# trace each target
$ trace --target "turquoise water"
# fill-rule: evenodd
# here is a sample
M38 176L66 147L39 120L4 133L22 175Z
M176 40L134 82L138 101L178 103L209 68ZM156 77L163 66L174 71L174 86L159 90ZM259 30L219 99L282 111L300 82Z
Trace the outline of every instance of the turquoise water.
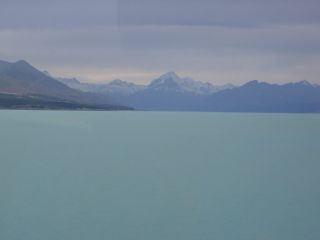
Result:
M320 240L320 115L286 114L191 113L139 112L76 112L42 111L0 111L0 240L128 240L210 240L214 239L235 240Z

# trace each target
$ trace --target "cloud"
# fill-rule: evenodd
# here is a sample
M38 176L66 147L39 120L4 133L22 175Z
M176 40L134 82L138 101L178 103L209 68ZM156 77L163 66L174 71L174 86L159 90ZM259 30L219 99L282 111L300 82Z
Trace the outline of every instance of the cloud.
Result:
M320 7L320 2L317 0L308 0L304 1L298 0L210 0L164 0L160 1L156 0L119 0L119 22L123 24L134 25L194 25L201 26L205 25L216 26L244 27L253 26L260 26L272 24L307 24L320 22L320 16L317 11Z
M60 28L87 27L109 25L170 25L201 26L250 27L280 24L313 24L320 23L320 16L318 12L320 5L318 0L207 0L105 0L55 0L51 1L37 0L2 0L0 11L0 28Z
M42 0L1 0L0 15L0 29L10 29L14 28L25 29L43 29L66 28L91 27L107 25L113 25L117 23L117 0L54 0L50 1Z
M277 82L282 82L306 79L319 82L320 43L320 24L318 11L319 1L308 0L303 2L295 0L264 1L236 0L199 0L165 0L161 1L143 0L121 0L117 1L89 0L50 1L36 0L21 1L15 0L2 0L0 11L0 59L9 60L25 59L39 67L50 71L57 75L74 76L93 81L111 80L117 78L139 82L146 82L166 71L173 70L200 80L222 83L228 82L241 83L251 79L258 79Z

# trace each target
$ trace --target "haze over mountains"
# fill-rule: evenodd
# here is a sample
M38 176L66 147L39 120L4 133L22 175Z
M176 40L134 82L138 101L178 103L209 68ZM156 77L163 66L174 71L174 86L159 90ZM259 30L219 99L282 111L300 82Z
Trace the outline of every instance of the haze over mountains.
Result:
M235 87L231 84L227 84L222 86L215 86L208 82L205 83L200 81L196 81L190 78L182 78L178 76L175 72L169 72L156 79L151 81L149 85L140 85L133 83L128 82L118 79L112 81L108 83L103 84L99 84L83 83L75 78L56 78L60 81L68 86L82 91L89 92L111 93L124 94L124 95L133 94L147 89L151 90L162 91L185 92L193 93L198 95L207 94L213 93L222 90L231 88Z
M105 84L96 84L82 83L76 79L57 78L58 80L72 88L87 92L93 92L105 95L112 101L115 103L133 107L137 109L148 110L178 110L193 110L189 107L194 104L200 99L213 93L226 89L234 88L234 85L229 84L222 86L215 86L210 83L205 83L200 81L196 81L190 78L182 78L173 72L169 72L164 74L158 78L153 80L147 85L139 85L121 80L118 79Z
M206 111L239 112L320 112L320 86L304 81L280 85L261 82L254 80L240 86L229 85L217 86L188 78L182 78L173 72L169 72L153 80L147 85L140 85L117 79L108 83L94 84L81 82L74 78L55 78L45 71L39 71L24 60L13 63L0 61L0 108L7 108L76 109L94 109L109 110L134 108L141 110L184 111ZM127 106L128 108L119 106Z
M59 80L71 87L84 91L93 92L98 92L107 96L116 103L132 107L137 109L150 110L173 111L211 111L234 112L320 112L320 86L304 81L279 85L260 82L256 80L250 81L241 86L235 86L231 84L227 84L222 86L215 86L210 83L205 83L188 78L180 78L175 72L169 72L152 81L147 85L138 85L119 80L115 80L107 84L94 84L82 83L75 79L61 79Z

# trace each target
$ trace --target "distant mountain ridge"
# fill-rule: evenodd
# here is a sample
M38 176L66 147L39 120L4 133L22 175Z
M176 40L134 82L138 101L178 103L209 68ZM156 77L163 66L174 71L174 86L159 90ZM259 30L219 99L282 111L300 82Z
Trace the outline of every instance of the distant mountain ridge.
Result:
M221 91L209 96L200 104L199 108L204 111L217 111L240 112L320 112L320 85L312 84L305 80L300 82L281 84L283 85L275 84L271 84L264 82L260 82L256 80L253 80L239 87L233 89Z
M144 85L140 85L128 82L118 79L116 79L108 83L101 83L97 84L93 83L85 83L81 82L75 78L58 78L56 79L63 83L72 88L86 92L92 92L106 94L112 94L114 93L126 95L135 93L136 92L144 89L145 87Z
M60 81L70 87L83 91L89 92L93 92L108 93L113 94L117 93L126 95L130 94L134 94L138 92L146 90L163 91L176 92L187 93L191 93L200 95L213 93L221 90L228 89L235 87L234 85L230 84L219 86L215 86L211 83L207 82L196 81L190 78L181 78L174 72L169 72L162 75L158 78L153 80L147 85L140 85L118 79L112 81L108 83L84 83L74 78L56 78Z
M211 111L234 112L320 112L320 86L316 84L312 84L305 80L300 82L283 84L270 84L256 80L250 81L240 86L236 86L229 84L222 86L214 86L213 84L196 81L190 78L181 78L174 72L169 72L152 81L147 85L139 88L129 83L118 80L120 84L118 90L108 91L109 85L107 84L99 91L104 94L117 103L133 107L137 109L148 110L175 111ZM128 94L122 94L120 90L122 86L124 89L131 88L131 91L124 91ZM78 81L77 84L84 85Z
M153 80L147 85L139 85L121 80L115 80L106 84L96 84L82 83L75 79L71 79L57 78L57 79L70 87L87 92L94 92L104 94L115 103L124 105L143 110L171 110L169 111L178 110L191 110L190 106L196 104L201 99L213 93L226 89L230 89L235 87L233 84L228 84L221 86L214 86L213 84L206 82L196 81L190 78L181 78L174 72L168 72Z
M283 84L272 84L256 80L250 81L240 86L231 85L217 86L188 78L182 78L173 72L168 72L153 80L147 85L140 85L117 79L111 82L101 84L83 83L74 78L54 78L47 72L41 72L25 61L22 60L14 63L0 61L0 108L55 109L99 109L103 110L122 109L129 109L121 106L143 110L162 111L198 111L243 112L320 112L320 86L304 80L299 82Z
M112 107L106 96L93 93L85 93L69 87L35 68L24 60L22 60L12 63L4 61L0 61L0 94L7 94L5 98L8 103L10 95L14 100L18 96L33 96L33 100L37 100L39 104L49 101L59 103L57 102L73 103L78 106L83 106L83 108L94 108L94 106L100 109L104 107L107 109L112 109ZM33 108L29 104L27 108ZM116 106L117 110L121 107ZM34 96L39 96L35 98Z

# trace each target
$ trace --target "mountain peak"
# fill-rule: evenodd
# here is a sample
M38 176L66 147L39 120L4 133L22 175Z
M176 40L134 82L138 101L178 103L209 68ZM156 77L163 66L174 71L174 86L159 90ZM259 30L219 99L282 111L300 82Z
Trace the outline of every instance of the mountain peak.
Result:
M179 91L180 89L179 84L180 86L181 78L174 72L169 72L162 75L158 78L154 80L150 83L148 87L153 89L156 90L175 91Z
M100 91L106 93L119 94L123 95L127 95L132 94L144 89L146 87L142 85L139 85L129 82L119 79L116 79L112 81L105 85L101 86Z
M174 79L180 79L180 78L174 71L170 71L164 74L159 77L161 79L169 79L167 78Z
M310 82L306 80L303 80L296 83L299 84L307 86L313 86Z
M116 79L112 80L110 83L109 81L109 85L128 85L128 83L127 82L120 79Z
M28 61L22 60L20 60L16 62L11 65L15 68L17 68L24 71L31 71L39 73L40 71L27 62ZM43 74L43 72L40 73Z
M261 83L257 80L250 80L252 81L248 81L245 85L253 85Z
M13 64L20 65L26 65L30 66L30 65L27 61L23 60L19 60L17 61Z
M17 69L34 69L29 63L24 60L20 60L15 62L9 62L0 60L0 70L8 69L12 68Z
M148 87L150 89L152 89L158 91L180 92L181 93L202 94L209 94L217 90L217 88L210 83L206 83L199 81L193 80L192 78L186 77L181 78L174 72L172 71L162 75L158 78L152 81Z

